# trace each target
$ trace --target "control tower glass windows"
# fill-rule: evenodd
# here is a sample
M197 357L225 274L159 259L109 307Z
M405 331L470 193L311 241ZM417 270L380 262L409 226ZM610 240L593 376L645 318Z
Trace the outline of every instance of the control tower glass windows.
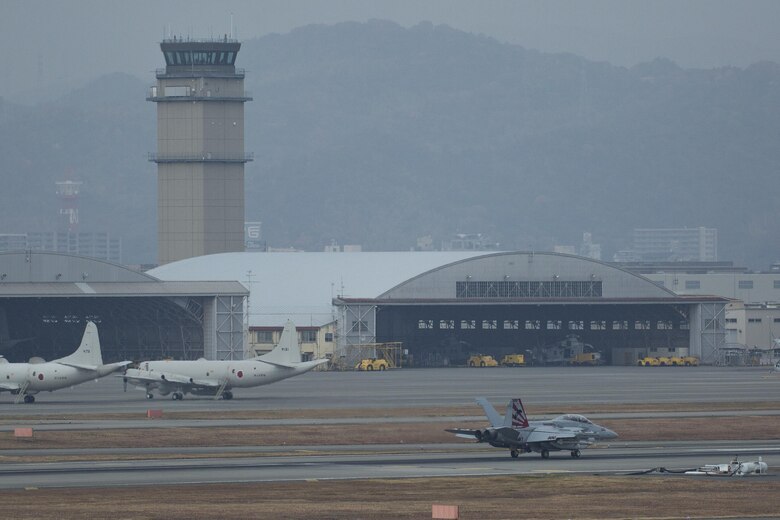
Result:
M166 63L168 65L234 65L236 53L231 51L199 51L184 50L180 51L164 51Z

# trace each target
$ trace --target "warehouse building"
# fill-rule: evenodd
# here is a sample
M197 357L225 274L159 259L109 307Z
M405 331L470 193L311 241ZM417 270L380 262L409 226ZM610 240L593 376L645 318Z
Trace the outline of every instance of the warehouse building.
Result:
M463 363L470 353L500 355L564 341L572 336L602 352L608 363L633 364L637 358L659 350L700 357L705 364L725 342L725 298L705 295L681 296L643 277L602 262L572 255L528 252L393 252L385 253L228 253L181 260L150 272L163 280L239 279L250 289L249 312L250 341L255 349L260 336L269 341L289 316L301 327L330 328L330 344L311 346L310 354L328 352L337 358L362 345L400 343L413 366L439 366ZM311 340L318 341L318 334L310 333Z
M106 261L67 254L30 250L0 253L0 354L11 361L27 361L30 357L57 358L71 353L78 345L87 321L94 321L98 327L104 361L158 359L165 357L184 359L242 359L244 355L244 302L249 292L236 281L166 281Z

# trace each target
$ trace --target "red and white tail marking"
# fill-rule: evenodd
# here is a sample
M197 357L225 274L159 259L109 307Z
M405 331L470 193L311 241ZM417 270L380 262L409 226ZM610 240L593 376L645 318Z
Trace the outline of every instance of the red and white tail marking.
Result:
M526 413L523 406L521 399L512 399L511 402L512 416L512 420L511 424L512 428L527 428L529 424Z

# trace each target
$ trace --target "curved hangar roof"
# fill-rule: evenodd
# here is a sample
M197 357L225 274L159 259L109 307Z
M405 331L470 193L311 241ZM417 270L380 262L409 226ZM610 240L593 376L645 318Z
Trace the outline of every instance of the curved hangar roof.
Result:
M482 254L473 252L408 252L286 253L280 252L254 253L224 253L197 257L178 261L155 268L147 273L164 280L238 280L248 287L251 293L249 304L250 326L283 326L288 317L299 326L320 326L333 320L332 298L338 295L374 298L390 288L422 273L449 263Z
M556 300L586 299L595 298L602 300L648 300L678 298L675 293L639 275L593 259L557 253L509 252L489 254L452 263L424 273L393 288L379 296L377 300L398 300L483 298L516 300L528 298Z
M235 282L162 281L148 274L142 273L108 261L63 253L40 251L14 251L0 253L0 298L106 296L118 297L125 296L149 296L154 297L232 295L242 296L246 294L245 287Z
M416 252L367 252L363 253L226 253L186 259L156 268L148 273L165 280L240 280L251 289L250 326L281 326L289 316L300 326L325 324L333 319L332 298L338 295L345 301L374 300L387 302L459 299L471 297L482 298L506 298L516 301L524 297L522 291L538 291L531 296L538 302L540 297L550 300L588 299L589 295L601 301L631 300L636 301L680 299L674 293L638 275L598 261L576 256L554 253Z

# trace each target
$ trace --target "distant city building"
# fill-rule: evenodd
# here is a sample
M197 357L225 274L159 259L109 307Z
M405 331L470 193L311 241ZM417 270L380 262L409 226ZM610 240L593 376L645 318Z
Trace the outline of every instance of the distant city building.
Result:
M331 240L331 244L324 246L324 252L328 253L347 252L362 252L362 245L348 245L340 246L335 240Z
M481 233L475 233L467 234L459 233L454 235L448 241L443 241L442 246L442 251L495 251L499 249L499 244L493 242L485 235Z
M557 253L577 255L597 260L601 260L601 245L592 242L592 234L586 231L583 235L583 239L579 247L571 245L557 245L553 246L553 252Z
M648 262L671 261L687 261L714 262L718 260L717 229L702 227L696 228L671 228L667 229L645 228L634 229L632 250L641 261Z
M0 251L12 251L28 249L27 242L27 234L0 234Z
M580 256L581 256L597 260L601 260L601 245L592 242L592 234L588 232L583 233L583 239L579 251Z
M631 250L621 250L616 252L613 256L613 261L618 263L641 262L641 258L635 251Z
M427 236L418 237L416 241L416 247L412 250L419 251L435 251L433 239L431 235L425 235Z
M244 251L244 164L253 159L244 151L244 103L251 99L244 90L244 70L235 68L235 60L241 44L226 36L217 40L165 39L160 44L167 68L156 71L157 85L152 87L147 100L157 103L157 152L150 155L150 160L158 164L158 261L160 265L182 259L215 253Z
M59 207L57 211L56 231L29 231L25 233L0 234L0 252L28 250L74 254L118 263L122 263L122 238L113 237L109 232L87 232L79 231L79 195L82 182L67 180L56 182L56 193L59 200Z
M122 243L121 238L116 238L105 232L47 232L31 232L23 234L0 234L0 252L24 250L43 251L74 254L118 263L122 263Z
M60 232L74 233L78 231L79 219L79 202L78 200L81 182L66 180L67 181L56 182L57 188L57 195L60 200L61 206L59 210L59 217L57 229Z

